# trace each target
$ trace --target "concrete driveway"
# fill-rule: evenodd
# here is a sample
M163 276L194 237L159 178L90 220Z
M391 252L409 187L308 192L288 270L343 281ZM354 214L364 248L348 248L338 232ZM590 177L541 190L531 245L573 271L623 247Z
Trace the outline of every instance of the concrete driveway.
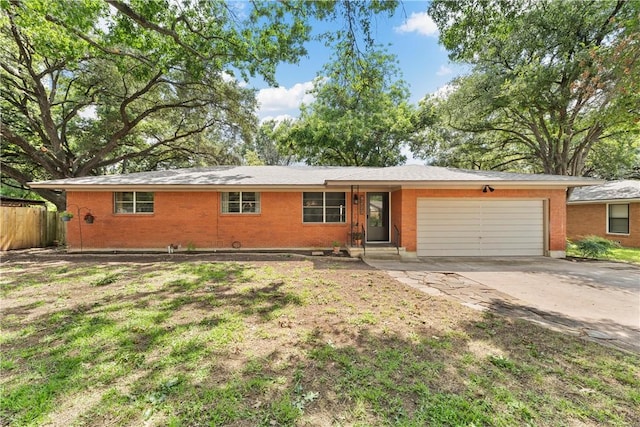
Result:
M493 310L509 316L523 318L553 329L580 336L620 348L640 353L640 268L629 264L597 261L577 261L554 259L543 257L515 258L420 258L418 262L405 262L367 259L367 263L379 269L384 270L401 282L433 295L445 294L472 308L482 310Z

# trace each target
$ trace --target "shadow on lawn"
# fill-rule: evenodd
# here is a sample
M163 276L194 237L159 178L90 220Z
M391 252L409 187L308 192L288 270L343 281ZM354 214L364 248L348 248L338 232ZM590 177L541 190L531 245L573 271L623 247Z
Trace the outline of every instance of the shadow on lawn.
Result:
M99 295L89 301L74 302L73 292L62 309L48 311L39 315L33 310L41 304L14 305L3 309L2 329L9 338L2 344L11 363L19 365L21 371L33 372L39 380L19 382L0 397L0 425L19 425L42 421L44 415L59 410L54 404L59 399L65 400L89 387L104 390L114 383L130 384L133 407L157 407L160 391L148 390L171 371L179 377L195 367L187 364L200 360L198 369L215 366L216 378L234 377L216 364L217 359L233 358L233 342L238 340L244 328L243 319L254 315L266 323L275 311L302 304L302 298L283 289L284 281L272 281L245 288L249 279L244 274L252 267L241 264L202 264L188 269L186 278L170 281L159 290L111 294L109 288L123 288L120 282L92 289ZM24 331L25 317L29 317L29 329ZM84 292L92 292L91 288L84 284ZM2 376L15 374L6 369ZM158 352L165 355L155 360ZM124 380L131 376L136 380Z
M632 425L640 421L630 393L640 385L635 359L604 351L599 347L528 323L489 313L485 315L438 313L440 300L424 298L405 308L407 321L394 320L402 313L380 314L376 324L356 324L336 315L334 324L315 322L300 311L296 325L282 325L281 310L304 310L305 296L286 287L286 281L266 275L257 280L249 279L255 270L250 264L204 263L181 270L185 277L168 281L156 290L119 293L127 276L114 283L86 289L94 298L82 301L64 300L68 306L36 316L39 307L27 304L4 312L3 329L15 334L3 346L17 367L1 374L11 378L0 402L0 425L39 424L51 416L58 425L139 425L145 422L167 425L402 425L486 425L571 424L578 419L591 424L615 421ZM611 366L613 382L599 386L608 376L595 374L594 366ZM436 314L447 319L435 327L426 322ZM152 272L156 266L142 264L140 274ZM27 333L21 320L31 314ZM336 310L351 301L338 301Z

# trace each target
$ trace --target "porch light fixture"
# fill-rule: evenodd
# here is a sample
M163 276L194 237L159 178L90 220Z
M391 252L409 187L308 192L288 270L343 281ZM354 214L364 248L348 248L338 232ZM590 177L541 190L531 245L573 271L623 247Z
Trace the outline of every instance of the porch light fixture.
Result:
M486 186L483 186L482 191L484 193L490 192L494 192L494 188L488 185L484 185Z
M354 205L358 205L359 201L359 199L358 194L354 194L353 197L353 201Z

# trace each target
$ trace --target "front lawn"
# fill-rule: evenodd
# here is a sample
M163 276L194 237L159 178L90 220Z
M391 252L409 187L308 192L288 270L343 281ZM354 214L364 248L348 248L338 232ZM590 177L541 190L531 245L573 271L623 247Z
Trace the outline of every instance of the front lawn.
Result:
M603 260L632 263L640 265L640 248L612 248L610 254L599 259ZM574 245L567 245L567 255L573 257L579 258L583 256L580 253L575 247Z
M1 268L1 296L0 425L175 426L275 426L298 425L319 426L388 425L399 426L640 425L640 357L529 324L475 311L445 299L422 294L361 263L334 261L327 257L310 260L279 256L236 261L224 256L122 257L4 258Z

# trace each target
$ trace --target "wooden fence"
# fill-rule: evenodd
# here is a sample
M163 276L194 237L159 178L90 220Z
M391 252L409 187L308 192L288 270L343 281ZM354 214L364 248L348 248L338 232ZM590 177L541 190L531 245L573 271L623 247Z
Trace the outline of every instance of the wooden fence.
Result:
M46 247L64 243L66 239L65 232L66 228L60 219L58 212L52 212L48 211L42 207L26 207L0 206L1 215L0 232L0 250L4 251L14 249L18 249L42 247Z

